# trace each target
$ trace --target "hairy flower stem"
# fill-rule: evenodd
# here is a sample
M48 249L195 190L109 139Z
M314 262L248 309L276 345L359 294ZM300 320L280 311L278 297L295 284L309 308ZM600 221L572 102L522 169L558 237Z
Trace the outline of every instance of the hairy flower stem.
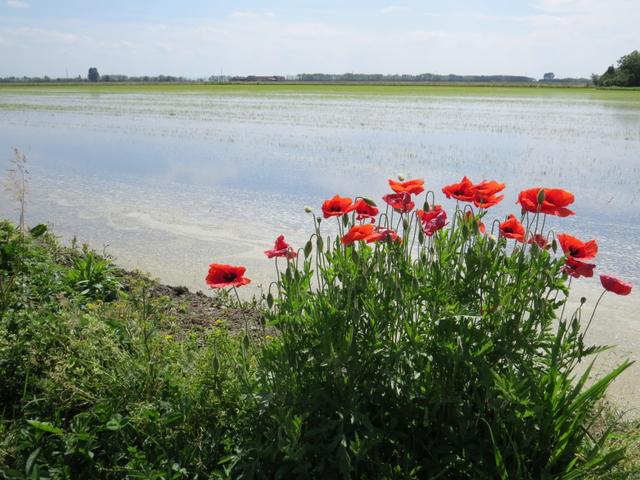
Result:
M595 314L597 308L601 300L606 292L606 290L604 290L599 297L595 305L592 313L586 327L584 331L583 336L586 336L586 334L590 326Z

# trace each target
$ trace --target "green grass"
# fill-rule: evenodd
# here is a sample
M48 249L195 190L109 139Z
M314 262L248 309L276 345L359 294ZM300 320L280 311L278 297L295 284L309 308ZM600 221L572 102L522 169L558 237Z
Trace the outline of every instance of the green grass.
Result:
M0 95L9 93L32 94L133 94L156 93L235 95L309 94L314 95L363 95L367 96L386 95L449 96L512 97L563 97L581 99L628 101L640 102L640 89L601 89L582 87L545 86L447 85L408 85L404 84L390 85L356 84L96 84L72 84L42 85L2 84L0 88Z

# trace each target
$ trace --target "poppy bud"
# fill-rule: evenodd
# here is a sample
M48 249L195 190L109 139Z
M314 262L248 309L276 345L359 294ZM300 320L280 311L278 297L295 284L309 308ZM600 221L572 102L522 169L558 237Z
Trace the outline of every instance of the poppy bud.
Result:
M537 195L537 201L540 206L544 201L545 199L545 191L544 189L540 189Z
M312 244L310 239L306 244L304 248L304 252L305 258L308 258L311 253L312 249Z
M399 173L397 176L398 180L401 181L401 182L405 180L405 176L404 175Z
M322 251L323 247L323 240L321 236L318 236L317 239L317 243L316 243L318 251Z
M267 304L270 309L273 305L273 295L269 292L266 298Z
M216 373L217 374L220 368L220 362L216 354L213 359L212 365L214 373Z
M406 218L404 219L403 220L403 229L406 230L409 228L409 222Z
M246 356L248 352L250 344L250 340L249 337L245 332L245 335L243 339L243 345L242 343L243 351L243 356L247 357Z
M554 237L554 240L552 242L551 247L554 253L558 252L557 251L558 245L556 240Z
M306 207L305 205L304 210L307 213L311 213L313 212L311 207L307 206Z
M586 297L581 297L580 302L581 304L585 304L587 300Z

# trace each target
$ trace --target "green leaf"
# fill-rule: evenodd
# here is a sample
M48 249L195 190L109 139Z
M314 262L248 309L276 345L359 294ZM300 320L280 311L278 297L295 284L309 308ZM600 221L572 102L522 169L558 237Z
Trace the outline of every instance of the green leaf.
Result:
M47 232L48 228L46 224L38 224L30 230L31 235L35 238L41 237L43 234Z
M25 465L25 474L27 477L31 473L34 463L39 455L41 451L41 447L37 447L33 452L32 451L28 458Z
M112 417L106 424L106 428L109 430L113 431L117 431L121 429L124 425L122 422L123 418L121 414L115 413Z
M53 434L60 435L65 432L61 429L48 422L42 422L35 420L27 420L27 422L33 427L39 430Z

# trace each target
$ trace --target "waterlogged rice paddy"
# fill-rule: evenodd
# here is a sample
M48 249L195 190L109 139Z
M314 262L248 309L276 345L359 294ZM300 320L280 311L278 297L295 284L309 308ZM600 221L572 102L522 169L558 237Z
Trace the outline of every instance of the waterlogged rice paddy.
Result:
M293 245L303 246L312 223L302 207L309 205L318 213L322 200L336 194L365 195L378 200L386 191L386 179L401 173L422 178L446 209L455 207L439 193L442 186L467 175L474 180L495 179L507 182L506 200L491 212L501 216L519 210L514 202L520 189L536 186L562 187L576 194L575 217L551 221L550 228L599 241L598 269L640 284L640 91L605 91L572 88L341 86L135 86L0 87L0 152L9 160L13 145L27 153L32 178L27 207L27 222L50 221L59 234L107 250L124 266L140 268L170 283L203 289L203 277L211 260L246 265L254 293L274 279L272 265L262 254L282 232ZM635 290L628 298L608 296L603 301L602 319L590 328L598 341L620 345L612 358L634 356L640 351L640 303ZM614 389L614 394L627 400L640 397L640 375L635 367ZM597 297L598 280L580 280L575 297L585 294L592 305ZM16 211L5 195L0 203L0 215L16 218Z

